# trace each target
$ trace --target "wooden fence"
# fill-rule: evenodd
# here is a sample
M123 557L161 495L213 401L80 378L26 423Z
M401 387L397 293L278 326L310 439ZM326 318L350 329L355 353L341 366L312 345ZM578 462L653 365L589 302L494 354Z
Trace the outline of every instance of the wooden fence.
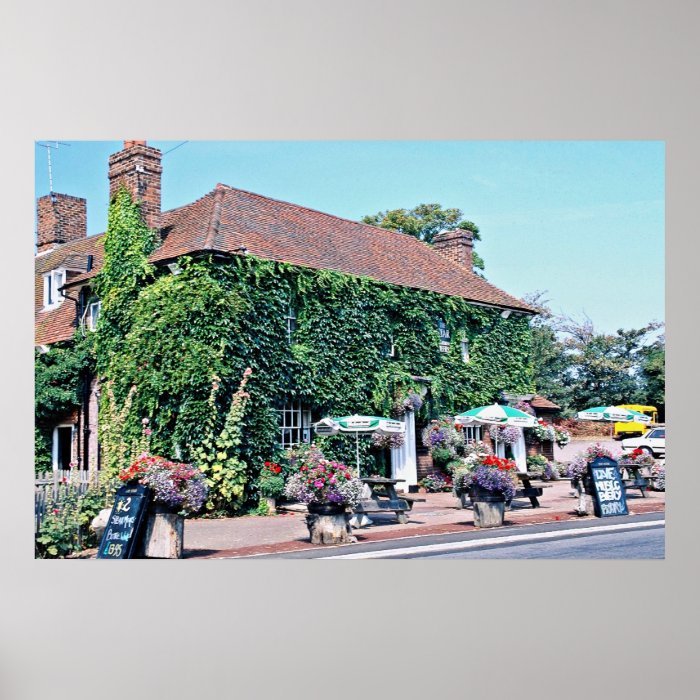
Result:
M85 492L91 483L95 485L97 481L97 473L86 470L80 470L71 478L71 470L54 470L35 475L35 533L39 529L46 512L47 502L51 495L52 507L60 510L64 501L68 498Z

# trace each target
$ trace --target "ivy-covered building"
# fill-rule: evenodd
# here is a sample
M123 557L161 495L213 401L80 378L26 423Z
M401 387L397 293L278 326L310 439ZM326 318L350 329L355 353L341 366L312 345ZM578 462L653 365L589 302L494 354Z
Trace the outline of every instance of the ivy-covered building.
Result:
M220 418L246 367L252 368L240 454L253 477L261 459L269 459L276 450L312 440L312 423L325 415L386 414L411 390L425 398L421 410L405 419L412 421L411 440L395 464L411 485L420 475L420 430L432 417L491 402L504 390L517 393L531 392L529 306L472 272L472 232L459 230L437 234L432 246L408 236L220 184L193 203L163 213L160 206L161 153L142 141L124 141L124 149L109 158L109 179L114 208L118 192L128 192L152 235L126 243L114 240L115 235L130 236L127 220L111 210L108 233L86 238L86 200L54 193L38 199L35 298L37 361L43 368L60 363L60 353L79 346L89 357L56 372L56 383L70 384L71 395L58 408L46 406L38 423L54 468L100 462L98 416L104 414L104 382L108 380L118 406L130 401L124 434L138 434L144 416L151 422L154 451L188 460L202 435L212 386L219 386ZM99 298L100 276L124 264L124 301L112 303L108 328L104 300ZM342 457L342 443L326 446Z

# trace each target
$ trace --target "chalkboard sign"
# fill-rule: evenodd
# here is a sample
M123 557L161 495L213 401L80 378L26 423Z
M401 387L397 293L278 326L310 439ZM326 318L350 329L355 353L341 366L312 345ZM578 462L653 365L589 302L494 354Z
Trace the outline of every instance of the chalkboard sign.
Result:
M97 558L114 559L124 559L132 557L137 546L143 520L150 501L150 488L140 484L122 486L116 491L114 504L97 553Z
M601 457L594 460L588 467L593 487L594 509L596 517L608 517L628 514L625 492L618 467L617 462L609 458Z

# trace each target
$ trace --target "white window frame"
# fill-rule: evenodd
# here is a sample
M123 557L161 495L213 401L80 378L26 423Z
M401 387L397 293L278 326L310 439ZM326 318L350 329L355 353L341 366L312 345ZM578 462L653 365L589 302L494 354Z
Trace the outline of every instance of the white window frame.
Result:
M66 268L58 268L43 275L44 284L43 295L43 301L44 309L50 309L58 307L65 299L64 295L57 290L66 283Z
M59 433L59 429L71 428L71 451L69 463L74 459L73 451L74 447L75 433L76 428L75 424L69 423L67 424L60 424L55 426L52 433L52 465L53 471L58 471L59 467L58 460L59 441L58 437Z
M293 344L293 335L296 330L296 326L297 318L295 311L291 304L289 304L285 318L287 334L287 340L289 345Z
M460 343L461 354L463 362L466 364L470 362L469 344L469 340L467 338L463 338Z
M287 401L278 411L280 444L283 449L293 448L302 443L310 444L311 438L311 411L303 406L301 401Z
M87 328L91 331L95 331L99 317L101 309L101 302L100 300L88 304L86 311L86 324ZM96 311L96 318L95 315L95 309Z
M465 425L463 428L466 443L478 442L482 440L482 426Z

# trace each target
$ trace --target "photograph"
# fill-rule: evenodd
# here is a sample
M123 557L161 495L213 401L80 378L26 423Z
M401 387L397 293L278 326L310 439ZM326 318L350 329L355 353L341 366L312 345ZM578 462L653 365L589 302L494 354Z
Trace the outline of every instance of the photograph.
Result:
M316 140L35 141L34 557L38 559L665 559L665 143L657 140Z

